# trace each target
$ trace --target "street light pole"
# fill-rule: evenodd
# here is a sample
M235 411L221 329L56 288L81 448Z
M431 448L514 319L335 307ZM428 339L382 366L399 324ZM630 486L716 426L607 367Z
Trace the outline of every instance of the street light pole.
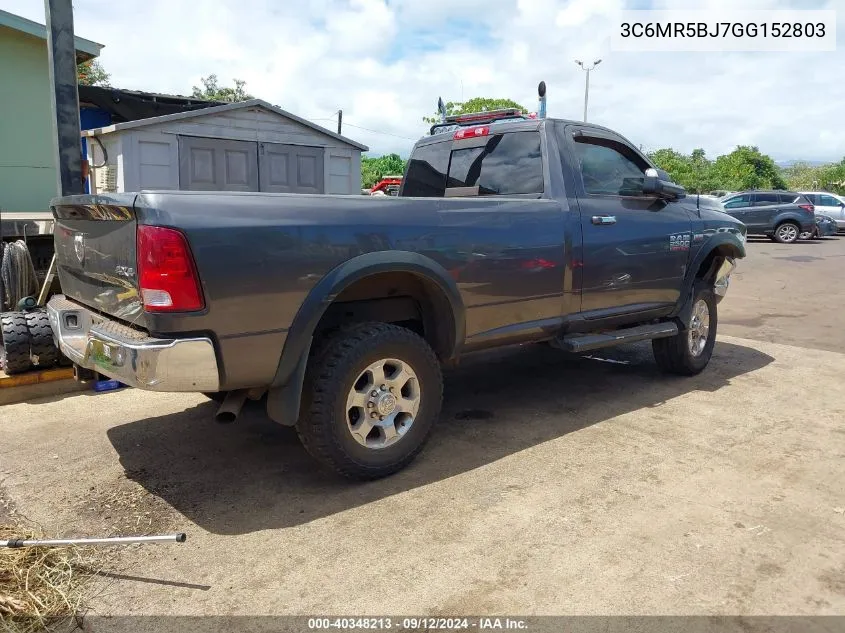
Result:
M588 67L580 60L575 60L575 63L581 67L586 72L584 104L584 110L583 121L587 122L588 99L589 95L589 84L590 72L596 68L603 60L599 59L593 62L592 66Z

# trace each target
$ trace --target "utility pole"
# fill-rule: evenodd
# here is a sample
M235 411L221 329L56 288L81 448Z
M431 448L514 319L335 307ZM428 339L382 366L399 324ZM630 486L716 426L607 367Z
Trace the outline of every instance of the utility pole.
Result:
M338 135L341 135L342 125L342 109L338 111L337 131Z
M47 32L48 53L51 87L51 101L53 117L53 127L57 150L58 195L82 194L84 190L82 174L81 141L77 71L72 2L71 0L44 0Z
M589 93L589 84L590 72L596 68L603 60L599 59L593 62L592 66L589 67L585 66L583 62L579 60L575 60L576 64L586 71L585 91L584 102L584 110L583 121L587 122L588 99Z

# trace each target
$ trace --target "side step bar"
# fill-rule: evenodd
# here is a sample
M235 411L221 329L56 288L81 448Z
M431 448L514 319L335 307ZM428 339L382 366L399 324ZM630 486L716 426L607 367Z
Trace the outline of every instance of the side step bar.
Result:
M597 334L576 334L566 335L557 339L557 343L560 348L568 352L579 353L613 346L624 343L670 337L678 334L678 325L672 321L663 323L651 324Z

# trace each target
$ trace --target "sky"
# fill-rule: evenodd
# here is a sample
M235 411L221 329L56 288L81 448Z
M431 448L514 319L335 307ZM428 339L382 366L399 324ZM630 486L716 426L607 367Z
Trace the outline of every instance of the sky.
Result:
M330 129L336 128L335 111L343 109L343 134L369 146L371 155L395 152L407 158L414 142L428 130L421 117L433 114L438 97L455 102L476 96L510 98L536 111L538 82L544 79L548 88L548 116L578 120L583 116L584 73L573 60L603 60L590 77L589 121L612 128L646 150L668 147L687 153L700 146L713 159L740 144L756 146L777 160L841 160L845 154L845 78L845 0L201 0L74 0L76 34L104 45L100 59L115 87L187 95L202 77L214 73L228 86L233 78L244 79L249 93ZM622 53L609 50L615 10L634 8L708 9L717 18L721 9L819 8L837 10L837 48L836 52L728 53ZM1 9L44 23L43 0L0 0Z

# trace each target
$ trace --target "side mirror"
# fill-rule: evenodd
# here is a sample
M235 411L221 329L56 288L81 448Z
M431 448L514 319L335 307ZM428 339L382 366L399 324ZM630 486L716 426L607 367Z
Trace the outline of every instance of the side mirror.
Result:
M675 200L686 196L686 190L681 186L671 181L671 179L665 171L652 168L646 170L643 182L642 193L645 195L654 195L662 199L671 200Z

